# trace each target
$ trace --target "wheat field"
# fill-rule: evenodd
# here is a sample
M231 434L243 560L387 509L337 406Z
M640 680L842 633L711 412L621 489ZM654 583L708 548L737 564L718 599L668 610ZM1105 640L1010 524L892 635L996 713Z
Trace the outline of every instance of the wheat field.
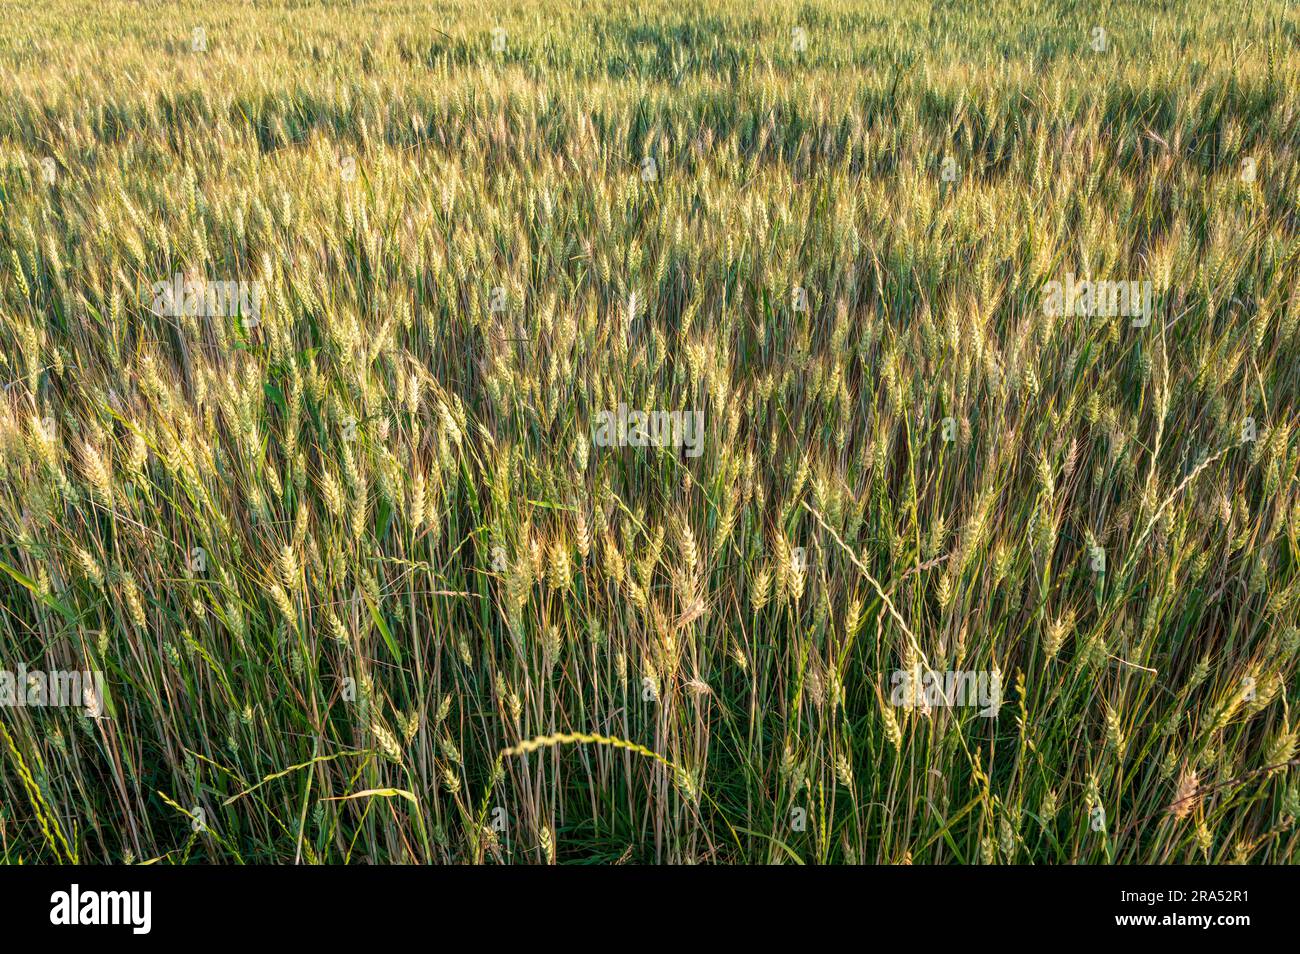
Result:
M1300 14L1291 2L854 2L637 4L624 0L519 0L497 11L471 2L0 2L0 862L648 864L1288 863L1300 860L1297 663L1300 659L1300 51ZM69 705L52 704L55 672L98 674Z

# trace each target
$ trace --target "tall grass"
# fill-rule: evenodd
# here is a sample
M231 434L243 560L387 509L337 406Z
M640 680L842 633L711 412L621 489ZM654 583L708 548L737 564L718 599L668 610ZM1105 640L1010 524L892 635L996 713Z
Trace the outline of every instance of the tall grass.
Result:
M0 49L0 668L102 670L105 710L0 707L0 861L21 862L1275 862L1296 861L1300 525L1298 471L1300 16L1290 3L935 3L827 0L773 6L702 0L681 11L624 1L522 0L500 14L473 3L134 3L4 4ZM593 420L616 406L704 412L704 452L598 445ZM1153 283L1151 322L1048 314L1042 289L1069 274ZM151 288L177 274L261 284L257 315L159 315ZM997 713L890 698L894 673L998 673L1003 701Z

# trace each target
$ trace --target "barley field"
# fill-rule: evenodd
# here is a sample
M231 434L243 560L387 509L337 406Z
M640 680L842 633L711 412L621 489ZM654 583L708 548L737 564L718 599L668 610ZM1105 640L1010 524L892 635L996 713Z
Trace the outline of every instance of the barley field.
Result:
M975 864L1291 863L1300 860L1297 665L1300 660L1300 13L1292 3L840 0L639 4L624 0L265 2L0 1L0 863ZM57 699L58 673L86 676L71 698Z

